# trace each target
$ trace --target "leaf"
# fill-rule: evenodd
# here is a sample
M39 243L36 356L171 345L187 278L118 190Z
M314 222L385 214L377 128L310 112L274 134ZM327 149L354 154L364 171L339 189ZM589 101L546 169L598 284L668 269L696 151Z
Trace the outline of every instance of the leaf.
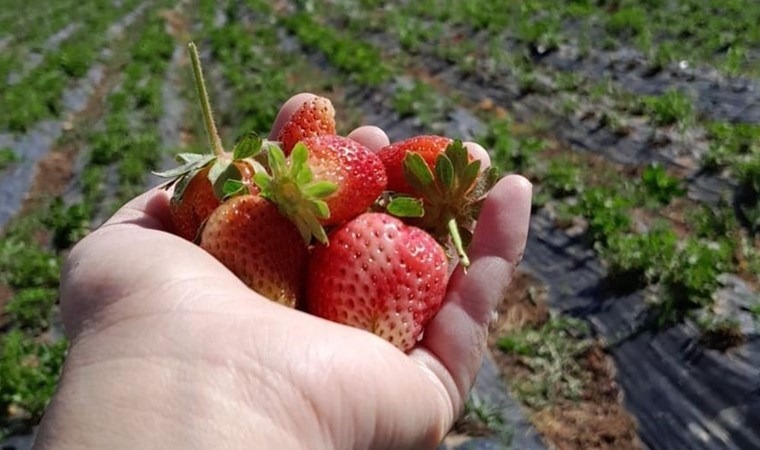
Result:
M319 181L303 186L303 192L305 195L317 198L324 198L335 193L338 189L338 185L334 183L327 181Z
M469 162L469 153L467 149L463 144L461 140L455 140L446 148L445 153L451 161L454 169L455 173L462 173Z
M186 163L195 162L201 160L209 160L213 158L212 155L196 153L178 153L175 158L179 162Z
M212 155L199 155L201 158L189 161L178 167L161 172L151 172L156 176L164 178L175 178L201 168L216 158Z
M224 169L213 182L213 190L216 197L220 199L225 198L226 194L225 189L226 182L231 180L240 181L242 177L241 173L236 164L228 163ZM214 167L212 167L213 172Z
M460 172L461 176L459 181L460 183L459 188L463 194L469 191L473 186L477 179L480 172L481 162L480 160L476 160L470 163L465 167L463 172Z
M439 154L436 160L435 168L437 180L436 180L440 187L441 192L448 192L454 189L454 167L451 160L444 154Z
M233 160L241 160L247 158L252 158L261 152L263 140L255 132L249 132L244 135L235 145L233 149Z
M403 162L403 170L404 176L411 187L420 193L426 195L431 192L431 188L434 183L434 178L433 174L421 155L415 152L410 152L405 155Z
M223 194L223 199L229 198L241 194L245 193L245 185L242 181L233 179L226 179L222 188Z
M423 217L424 213L423 203L421 199L404 196L399 196L392 199L387 206L387 212L397 217Z

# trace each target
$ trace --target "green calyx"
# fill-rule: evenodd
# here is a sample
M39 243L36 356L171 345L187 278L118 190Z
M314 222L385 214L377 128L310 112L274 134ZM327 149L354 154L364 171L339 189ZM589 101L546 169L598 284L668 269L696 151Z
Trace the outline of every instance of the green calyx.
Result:
M288 159L279 146L271 145L268 149L268 165L271 173L257 170L254 176L254 181L261 191L260 195L276 204L281 213L290 219L296 226L307 244L311 241L312 236L322 243L327 245L328 241L326 233L319 220L328 218L330 214L329 209L324 199L333 194L339 187L334 183L322 180L314 180L313 174L307 162L310 150L300 141L293 149Z
M474 224L486 195L498 178L496 170L491 168L481 172L479 160L470 161L468 151L460 140L455 140L437 158L432 171L420 154L413 152L408 153L403 160L403 169L406 180L421 200L424 211L422 215L412 215L407 217L418 217L415 224L428 231L441 241L450 239L463 267L467 268L470 262L465 250L471 238ZM398 198L389 201L388 210L393 214L391 207ZM410 210L414 208L404 208Z

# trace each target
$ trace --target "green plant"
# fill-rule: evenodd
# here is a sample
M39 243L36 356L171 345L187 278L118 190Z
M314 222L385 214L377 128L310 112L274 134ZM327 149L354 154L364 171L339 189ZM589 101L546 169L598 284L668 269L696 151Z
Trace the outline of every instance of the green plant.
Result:
M17 330L14 330L0 336L0 417L5 416L11 407L17 410L16 415L31 421L38 421L43 411L54 391L68 346L67 342L62 340L51 344L38 342Z
M556 403L560 399L578 400L584 388L583 371L577 359L591 346L591 341L587 338L588 326L583 322L577 319L557 315L552 317L538 329L519 330L505 335L498 340L499 350L518 356L521 363L531 371L523 377L513 380L512 386L523 401L531 407L540 408Z
M645 110L650 117L653 123L660 126L664 126L676 124L684 125L692 119L693 111L693 104L691 98L685 94L677 90L669 90L658 96L645 97L643 100Z
M2 148L0 151L0 170L4 169L10 165L19 161L20 161L20 157L13 149L9 148Z
M644 169L641 176L640 185L645 198L653 198L657 202L663 205L668 204L675 197L683 196L686 192L682 185L681 180L668 174L663 166L658 163L652 163Z
M26 288L16 292L13 298L9 301L5 307L5 311L10 317L10 323L19 328L36 332L42 331L49 326L51 311L57 299L57 290L49 288Z
M0 241L0 282L5 283L14 288L37 287L54 287L58 285L59 269L59 258L51 252L43 249L39 246L14 236L7 236Z

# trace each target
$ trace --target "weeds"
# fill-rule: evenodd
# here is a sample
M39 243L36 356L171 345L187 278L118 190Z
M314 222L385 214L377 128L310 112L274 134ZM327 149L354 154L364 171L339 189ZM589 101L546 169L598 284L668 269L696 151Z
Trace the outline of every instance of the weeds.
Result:
M585 322L567 317L554 316L538 329L520 330L501 337L498 342L498 346L502 351L517 356L519 360L529 371L524 377L514 380L512 387L524 403L534 408L540 408L557 403L560 399L579 400L584 388L583 371L577 360L591 346L591 341L583 338L588 335L588 327Z

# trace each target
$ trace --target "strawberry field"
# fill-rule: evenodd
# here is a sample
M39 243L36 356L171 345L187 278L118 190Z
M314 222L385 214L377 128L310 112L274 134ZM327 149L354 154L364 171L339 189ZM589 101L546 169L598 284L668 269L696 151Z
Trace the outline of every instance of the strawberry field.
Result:
M483 144L500 173L521 173L534 183L533 214L526 252L489 338L489 352L464 412L441 448L587 449L760 448L760 3L753 0L526 0L522 1L428 0L390 2L373 0L285 1L139 0L37 3L8 0L0 15L0 216L0 441L4 448L26 448L55 386L67 349L57 307L60 266L70 248L130 198L162 181L149 173L173 167L175 153L208 151L187 51L188 40L197 43L222 141L231 143L252 130L266 135L282 103L298 92L310 91L333 101L341 135L364 123L385 128L392 142L419 134L438 134Z

